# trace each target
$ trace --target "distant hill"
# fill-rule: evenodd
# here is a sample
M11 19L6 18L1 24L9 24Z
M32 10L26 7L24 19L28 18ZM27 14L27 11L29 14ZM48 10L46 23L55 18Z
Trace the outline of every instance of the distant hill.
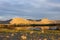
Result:
M26 20L33 21L41 21L41 19L37 20L28 19Z
M9 24L12 19L4 21L0 21L0 24Z

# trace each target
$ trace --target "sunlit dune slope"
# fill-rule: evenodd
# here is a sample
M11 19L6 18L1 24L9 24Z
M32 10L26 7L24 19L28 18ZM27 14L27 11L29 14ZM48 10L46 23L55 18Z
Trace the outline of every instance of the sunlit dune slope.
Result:
M29 21L23 18L13 18L11 22L10 20L10 24L29 24Z
M50 20L47 18L43 18L40 22L40 24L50 24L55 23L55 21L51 20Z

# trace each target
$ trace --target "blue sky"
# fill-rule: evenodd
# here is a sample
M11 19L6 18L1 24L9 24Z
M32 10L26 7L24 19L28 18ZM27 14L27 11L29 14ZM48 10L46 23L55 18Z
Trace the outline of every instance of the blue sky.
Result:
M8 19L16 17L28 18L33 19L39 19L44 18L55 19L53 20L58 19L59 21L60 17L60 0L0 0L0 19Z

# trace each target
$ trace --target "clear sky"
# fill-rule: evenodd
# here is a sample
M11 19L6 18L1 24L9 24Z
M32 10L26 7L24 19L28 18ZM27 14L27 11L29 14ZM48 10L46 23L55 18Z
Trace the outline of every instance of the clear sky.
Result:
M60 19L60 0L0 0L0 19L8 19L16 17L21 17L26 18L37 19L46 18L46 17L50 19Z

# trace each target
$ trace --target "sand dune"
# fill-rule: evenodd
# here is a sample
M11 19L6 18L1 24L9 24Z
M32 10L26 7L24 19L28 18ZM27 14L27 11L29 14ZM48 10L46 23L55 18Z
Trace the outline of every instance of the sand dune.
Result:
M23 18L13 18L11 22L10 20L10 24L29 24L29 21Z
M10 24L50 24L55 22L51 20L50 20L46 18L44 18L40 21L33 20L33 21L22 18L13 18L10 22Z

